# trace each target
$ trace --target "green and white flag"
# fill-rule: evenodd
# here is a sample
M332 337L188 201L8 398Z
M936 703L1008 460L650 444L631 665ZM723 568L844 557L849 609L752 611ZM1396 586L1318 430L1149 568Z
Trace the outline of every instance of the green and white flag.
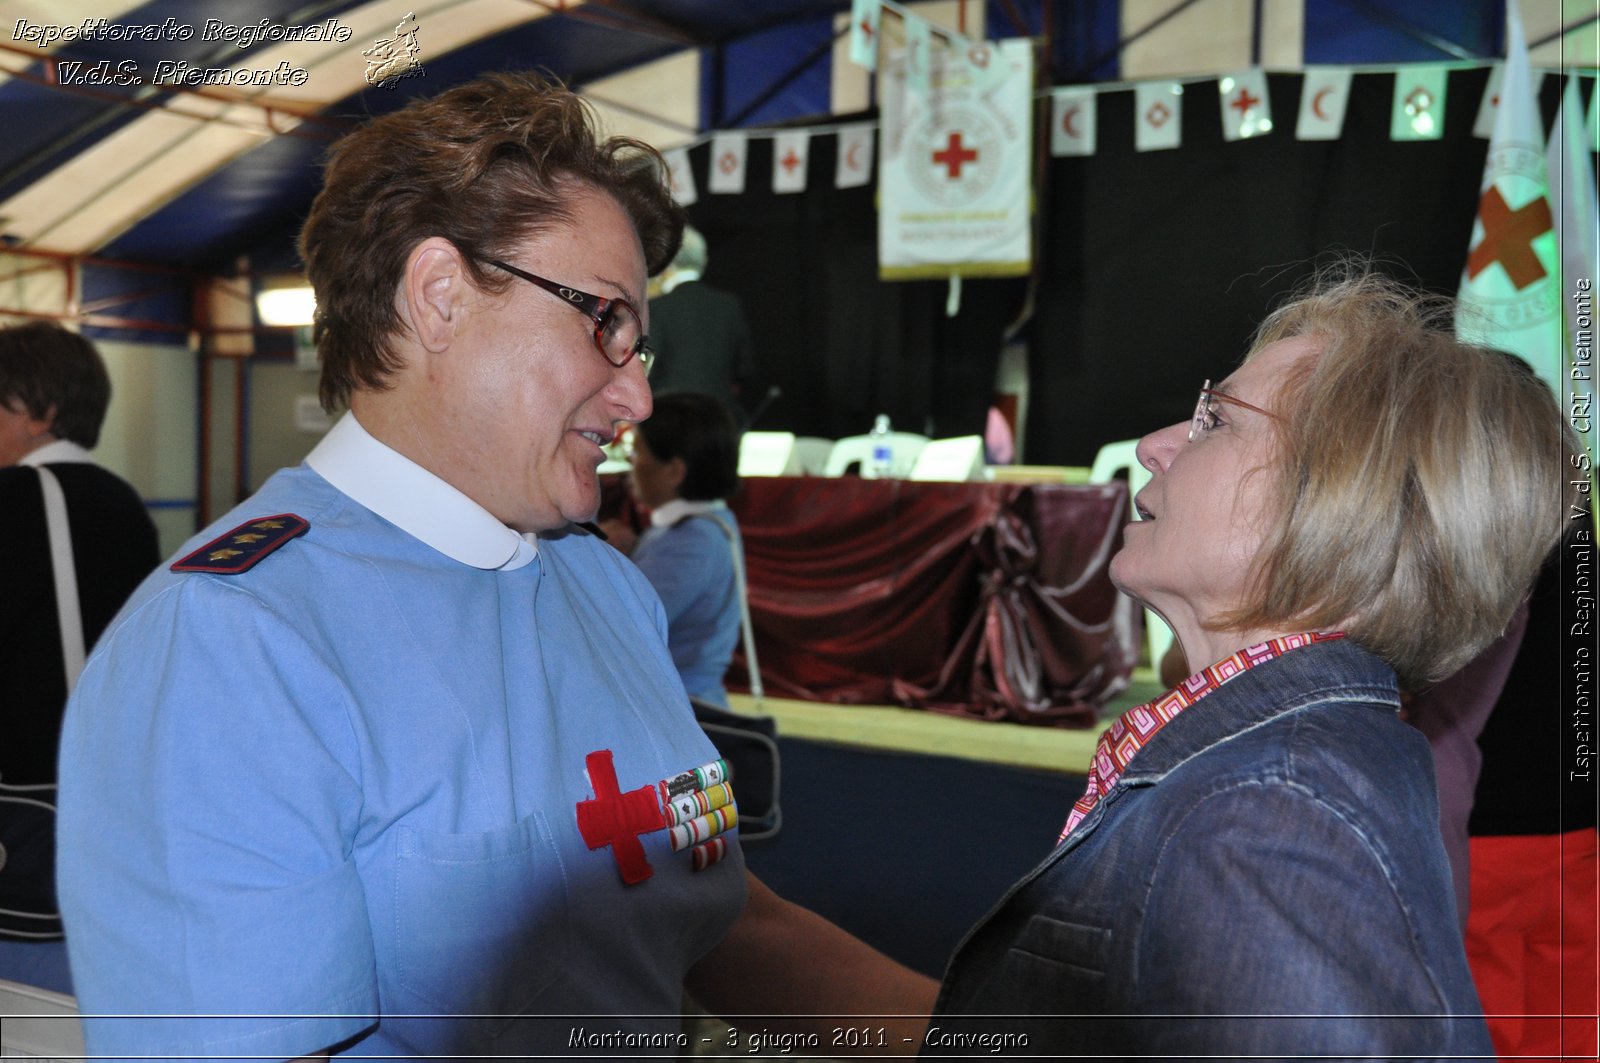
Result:
M1527 360L1558 396L1563 393L1563 330L1559 284L1559 252L1549 194L1544 135L1529 66L1524 33L1515 0L1508 4L1507 57L1495 125L1487 155L1478 208L1460 288L1457 332L1462 338L1512 352Z
M872 72L876 70L879 47L879 35L881 20L881 8L879 0L853 0L850 29L850 60Z
M1591 161L1577 76L1569 76L1546 153L1553 204L1558 220L1559 259L1557 288L1563 308L1566 371L1562 399L1570 424L1578 432L1591 456L1595 454L1594 288L1600 280L1600 210L1596 201L1596 176Z

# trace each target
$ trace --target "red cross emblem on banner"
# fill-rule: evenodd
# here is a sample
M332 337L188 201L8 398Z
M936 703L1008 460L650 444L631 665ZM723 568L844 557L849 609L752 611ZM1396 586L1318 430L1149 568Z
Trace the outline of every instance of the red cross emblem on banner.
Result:
M875 27L869 17L864 17L860 24L861 31L869 40L875 32Z
M1164 103L1157 101L1148 108L1144 117L1147 122L1154 127L1159 128L1165 124L1172 116L1172 112Z
M1510 279L1519 291L1546 276L1546 270L1531 247L1532 240L1552 230L1552 213L1547 199L1542 195L1512 212L1496 186L1492 185L1480 198L1479 216L1485 232L1482 241L1470 251L1467 266L1468 279L1474 279L1493 262L1499 261Z
M1260 98L1253 97L1247 87L1241 86L1239 93L1230 103L1230 107L1238 110L1242 116L1248 113L1251 108L1262 102Z
M663 829L667 824L653 783L622 794L617 780L611 750L599 750L586 755L586 768L595 796L576 804L578 828L585 842L591 850L610 846L624 884L632 885L644 881L653 875L653 869L646 858L639 835Z
M793 149L790 149L781 160L781 164L787 172L793 173L795 167L799 165L801 161Z
M725 152L717 161L718 168L725 173L732 173L738 168L739 162L738 158L731 152Z
M975 162L979 156L977 149L965 148L962 143L962 135L959 131L951 132L946 148L932 154L932 162L948 167L948 177L954 181L960 178L963 165L969 162Z

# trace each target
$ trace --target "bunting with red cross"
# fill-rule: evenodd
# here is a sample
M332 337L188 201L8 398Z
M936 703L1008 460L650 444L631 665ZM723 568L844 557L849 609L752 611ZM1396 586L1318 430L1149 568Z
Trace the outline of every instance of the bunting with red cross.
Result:
M879 47L879 31L881 23L881 9L879 0L853 0L849 35L851 61L871 71L876 70Z
M1218 84L1223 134L1225 141L1234 141L1267 135L1273 128L1268 87L1265 72L1256 68L1219 78Z
M774 136L773 150L772 188L775 193L803 193L806 189L810 132L805 130L780 132Z
M932 51L927 92L910 91L903 61L888 60L880 74L883 125L880 152L879 275L890 280L968 276L1024 276L1031 268L1031 193L1033 52L1028 39L939 47Z
M1543 129L1517 6L1508 4L1507 56L1479 199L1460 288L1457 332L1465 339L1510 351L1525 358L1558 395L1562 394L1563 340L1562 295L1559 289L1559 251L1550 196Z

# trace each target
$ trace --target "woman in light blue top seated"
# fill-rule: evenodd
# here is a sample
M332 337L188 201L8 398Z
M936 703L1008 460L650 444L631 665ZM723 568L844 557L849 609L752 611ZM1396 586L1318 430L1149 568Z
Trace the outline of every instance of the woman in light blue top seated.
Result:
M651 509L651 527L639 539L631 556L663 600L668 622L670 654L689 694L726 709L728 702L723 680L739 635L740 609L733 558L743 548L736 519L723 501L738 487L738 430L732 414L721 400L706 394L684 392L659 395L651 418L636 426L631 484L636 501Z

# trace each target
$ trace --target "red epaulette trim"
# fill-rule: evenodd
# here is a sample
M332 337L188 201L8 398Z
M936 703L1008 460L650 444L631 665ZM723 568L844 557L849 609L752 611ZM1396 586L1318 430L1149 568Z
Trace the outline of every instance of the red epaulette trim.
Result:
M285 543L305 533L311 527L308 521L294 514L280 514L273 516L253 519L220 536L171 565L172 572L204 572L233 575L247 571Z

